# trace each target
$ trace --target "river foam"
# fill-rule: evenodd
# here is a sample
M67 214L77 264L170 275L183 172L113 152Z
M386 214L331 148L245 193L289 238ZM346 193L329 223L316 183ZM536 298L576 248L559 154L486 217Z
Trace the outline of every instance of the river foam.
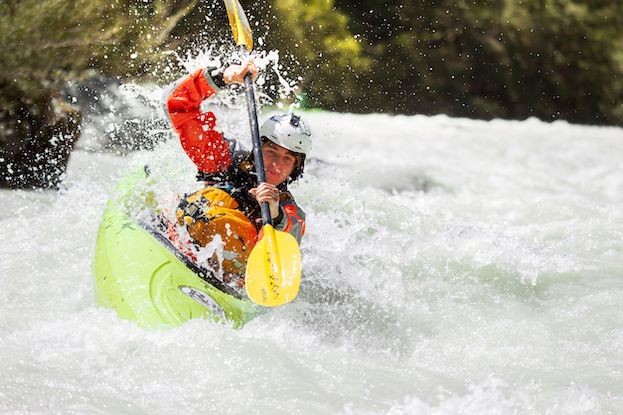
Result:
M1 191L0 292L0 412L107 413L299 413L304 414L617 413L623 410L623 251L621 244L623 233L623 129L579 126L558 122L493 120L489 122L445 117L363 115L311 112L303 114L316 134L306 176L291 189L307 213L308 228L303 243L304 280L298 300L255 319L242 330L198 320L167 331L146 332L94 303L91 267L96 232L103 206L123 172L147 163L170 180L162 185L162 195L191 190L194 170L174 139L126 157L81 150L73 153L63 191L57 192Z

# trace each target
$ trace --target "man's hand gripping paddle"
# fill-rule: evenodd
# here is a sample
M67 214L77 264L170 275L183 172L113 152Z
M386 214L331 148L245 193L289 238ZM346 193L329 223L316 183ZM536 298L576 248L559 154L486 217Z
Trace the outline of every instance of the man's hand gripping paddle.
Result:
M254 247L249 256L246 269L245 284L247 293L250 299L260 305L270 307L282 305L291 301L298 295L302 270L300 249L295 238L288 233L274 229L268 204L264 202L261 206L263 225L261 237ZM261 149L254 88L251 74L247 74L245 78L245 91L252 137L255 166L260 184L266 181L264 165ZM232 32L237 45L245 47L250 52L253 46L252 33L247 19L242 8L237 0L224 0Z

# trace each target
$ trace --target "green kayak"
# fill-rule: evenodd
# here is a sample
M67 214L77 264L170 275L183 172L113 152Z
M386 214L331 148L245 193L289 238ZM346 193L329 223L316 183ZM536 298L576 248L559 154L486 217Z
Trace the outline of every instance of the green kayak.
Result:
M175 247L158 227L135 218L137 211L149 211L154 204L153 193L143 190L150 177L145 169L128 176L119 184L115 195L107 204L98 232L93 267L95 282L95 295L97 303L116 310L120 318L135 321L141 326L147 328L158 328L178 326L191 319L201 318L228 323L235 328L239 328L261 312L262 308L254 304L242 292L222 283L211 271L195 264Z

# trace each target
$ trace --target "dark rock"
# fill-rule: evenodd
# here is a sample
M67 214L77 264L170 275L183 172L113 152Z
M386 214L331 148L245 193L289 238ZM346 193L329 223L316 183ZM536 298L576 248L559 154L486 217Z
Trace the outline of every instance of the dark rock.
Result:
M113 152L117 154L126 154L139 150L146 150L153 149L157 144L171 137L171 132L168 119L164 112L162 98L154 99L149 88L132 87L132 84L124 85L117 79L97 76L70 82L65 87L64 94L75 105L79 107L84 117L82 135L78 147L94 151Z
M28 93L13 82L0 82L0 94L2 98L0 102L0 188L58 188L66 169L70 154L79 135L82 116L79 110L65 101L54 91L41 86L37 94Z

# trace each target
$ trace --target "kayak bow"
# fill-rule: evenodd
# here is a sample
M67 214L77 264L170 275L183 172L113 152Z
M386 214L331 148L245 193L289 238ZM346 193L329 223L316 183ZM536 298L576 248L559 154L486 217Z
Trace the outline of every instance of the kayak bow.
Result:
M141 327L154 328L178 326L191 319L201 318L228 323L238 329L262 311L244 296L217 279L211 271L196 264L180 251L161 233L155 227L138 221L133 214L148 207L149 196L136 196L133 189L149 178L143 170L125 178L118 187L116 194L107 205L98 231L93 268L95 283L95 296L98 304L115 309L121 319L136 321Z

